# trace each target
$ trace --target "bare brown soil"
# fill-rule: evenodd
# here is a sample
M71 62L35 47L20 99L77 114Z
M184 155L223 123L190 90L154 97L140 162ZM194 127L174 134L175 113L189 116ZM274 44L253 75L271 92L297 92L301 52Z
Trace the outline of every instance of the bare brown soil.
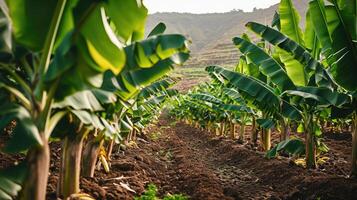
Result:
M161 118L159 122L148 130L147 136L137 141L138 148L129 148L125 151L117 151L113 154L111 171L108 175L102 171L96 171L96 177L91 179L82 178L81 183L82 190L97 199L132 199L143 192L147 184L152 183L157 184L161 195L168 194L181 193L198 200L259 199L339 199L344 200L357 199L357 180L347 179L350 164L349 159L351 147L351 139L350 134L325 134L325 141L331 150L325 156L330 158L327 162L321 165L315 170L308 170L296 165L287 158L282 157L271 160L264 158L264 153L257 151L248 144L242 145L235 141L221 137L217 138L205 132L169 118ZM61 150L59 144L52 144L52 153L51 172L48 188L48 199L56 199L55 191L58 179L59 159ZM19 159L0 154L1 167L7 166ZM127 185L130 189L126 188L123 184Z

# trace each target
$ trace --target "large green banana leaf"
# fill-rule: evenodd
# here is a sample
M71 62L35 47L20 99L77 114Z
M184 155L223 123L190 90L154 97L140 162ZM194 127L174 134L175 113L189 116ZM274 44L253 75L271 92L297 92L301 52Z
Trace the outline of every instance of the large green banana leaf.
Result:
M352 98L348 95L330 90L331 89L320 87L298 87L296 90L292 91L287 91L284 93L291 95L299 96L305 99L315 100L314 101L317 105L328 106L332 105L335 106L340 107L346 104L351 102Z
M274 158L278 155L279 151L283 151L293 155L299 156L305 153L305 146L304 142L300 139L289 139L283 141L278 144L273 148L266 153L266 157L270 159L273 158Z
M230 71L218 66L210 66L205 69L211 74L216 74L221 76L225 79L227 84L239 90L242 95L247 101L251 101L257 108L271 114L277 114L279 113L285 117L295 120L299 120L301 117L299 110L285 101L280 98L280 96L275 93L274 89L265 83L259 80L249 76L235 72Z
M142 1L130 0L123 0L119 1L115 0L110 0L105 3L94 0L67 0L67 4L61 21L58 39L61 39L69 30L73 29L75 23L81 22L83 15L78 15L78 13L84 13L87 8L104 5L106 12L115 25L116 29L116 33L122 40L122 42L135 41L143 38L144 34L144 27L147 14L147 10L142 3ZM30 0L6 0L9 7L10 13L14 29L14 35L17 42L33 50L38 51L42 50L47 34L50 28L52 18L58 2L63 0L38 0L34 1Z
M300 16L294 6L291 0L281 0L279 5L279 9L281 28L281 32L302 46L304 46L304 43L302 31L299 26L300 20ZM284 63L287 73L294 83L295 85L300 86L306 86L308 83L308 76L304 70L304 65L296 60L293 56L286 52L278 49L278 53L280 57L280 60Z
M309 49L314 59L319 60L320 56L320 52L321 46L315 31L312 24L312 18L310 10L308 10L306 14L306 19L304 37L305 44L307 49Z
M324 50L323 52L331 68L331 72L337 83L346 89L353 91L357 89L357 84L355 80L355 74L357 74L357 59L356 28L357 24L356 3L355 1L332 1L333 5L328 5L326 6L322 0L315 0L310 2L309 7L310 12L315 15L313 21L314 28L320 40Z
M12 104L6 104L6 103L0 106L0 130L4 129L12 120L16 120L17 124L12 133L12 137L10 139L6 144L3 150L8 153L18 153L26 150L32 147L36 146L40 146L43 144L41 139L40 134L28 110L16 104L10 103Z
M115 95L111 93L102 90L96 89L91 91L87 90L81 91L66 97L65 99L59 102L55 102L55 103L52 108L61 108L70 107L71 109L78 110L87 110L95 112L96 111L100 111L104 110L103 106L102 105L110 103L115 103L116 99Z
M335 59L331 60L333 58L330 56L332 53L332 38L330 34L329 27L331 27L328 23L327 19L327 15L324 2L323 0L312 0L314 1L310 1L309 6L309 11L308 11L312 17L311 19L314 29L316 32L318 38L321 43L322 47L322 53L323 53L328 56L328 60L331 65L335 61Z
M223 91L222 92L236 103L240 105L245 105L246 103L242 97L236 89L232 88L223 88Z
M300 20L301 17L295 8L292 2L292 0L281 0L280 4L279 5L279 12L280 18L281 30L280 31L286 35L291 39L295 41L302 46L304 46L303 34L302 31L299 26Z
M263 38L270 43L289 53L294 56L295 59L305 66L305 73L309 74L309 77L314 75L314 84L321 86L329 87L331 88L333 84L333 81L329 74L321 63L314 59L312 55L303 47L280 32L269 27L253 22L249 22L246 26L254 32Z
M26 167L25 163L21 163L11 168L1 170L0 173L0 199L5 200L11 200L15 197L19 195L18 194L22 188L22 184L26 177L27 169L27 165Z
M144 32L146 20L147 14L148 16L148 11L143 4L142 0L106 0L109 2L105 6L106 11L108 15L115 25L116 29L116 33L124 42L129 43L140 40L144 38Z
M12 21L14 37L18 43L32 50L39 51L43 48L46 37L50 27L51 21L53 15L58 1L56 0L39 0L35 1L27 0L6 0L9 7L9 13Z
M284 70L282 66L267 53L263 50L254 44L243 39L236 36L233 40L234 43L246 57L250 59L255 65L259 67L259 69L264 75L268 76L273 83L282 91L283 91L296 88L294 84Z
M82 25L81 32L85 42L86 43L82 45L81 52L89 65L100 72L108 70L112 70L115 74L119 74L123 68L125 64L125 53L123 48L124 46L117 38L114 32L111 28L107 19L108 17L103 7L97 6L92 12L90 16L85 21Z
M128 100L139 92L139 89L143 88L160 79L170 71L172 70L174 65L184 63L188 58L188 51L186 45L186 39L180 35L160 35L155 37L151 37L148 39L141 42L136 42L125 48L127 60L124 70L120 75L115 77L115 75L107 72L104 78L103 89L115 92L124 100ZM154 60L149 58L156 58ZM140 67L144 65L146 67Z
M274 93L274 89L262 82L246 75L241 74L237 72L233 72L217 66L210 66L205 69L210 73L214 73L218 74L228 81L228 83L236 88L240 91L242 91L247 94L254 98L254 100L263 103L263 109L269 107L268 104L269 104L273 107L279 107L280 103L279 97Z
M240 56L239 62L237 66L235 71L252 76L264 82L266 82L266 76L260 72L259 67L256 66L252 61L248 60L247 60L246 56L242 55L243 56Z

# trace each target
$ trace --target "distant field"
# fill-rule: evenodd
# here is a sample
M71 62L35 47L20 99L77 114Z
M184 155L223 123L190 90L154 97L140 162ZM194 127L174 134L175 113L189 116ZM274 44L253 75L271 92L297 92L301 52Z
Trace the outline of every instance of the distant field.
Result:
M173 71L171 75L172 77L181 78L181 81L176 85L176 89L178 89L182 91L186 91L200 83L207 81L211 80L210 79L207 72L206 73L205 68L207 66L199 66L195 67L191 66L185 66L181 67L178 67ZM221 65L228 69L233 70L234 66L232 65L225 65L227 66Z

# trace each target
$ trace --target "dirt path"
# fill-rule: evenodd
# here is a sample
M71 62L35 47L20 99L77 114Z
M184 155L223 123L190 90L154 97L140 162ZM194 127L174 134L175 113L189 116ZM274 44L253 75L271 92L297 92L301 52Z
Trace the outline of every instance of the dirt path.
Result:
M171 128L167 128L163 137L164 143L160 142L163 147L172 151L172 158L171 169L165 182L166 187L178 187L174 192L183 192L195 199L279 199L294 198L293 195L303 197L299 193L299 189L295 187L298 183L304 181L305 177L299 175L307 173L304 169L290 164L288 160L268 160L263 157L263 153L252 151L237 143L228 139L212 137L203 132L188 125L181 123L171 124ZM161 120L161 127L165 127L169 125L167 121ZM310 172L308 176L322 176L317 172ZM169 188L165 191L170 191Z
M161 120L147 131L146 137L141 137L137 142L138 148L132 147L125 150L117 150L112 157L111 173L107 174L102 170L96 171L95 178L81 178L81 185L82 191L91 195L98 200L107 200L130 199L141 194L149 183L154 183L159 189L160 195L179 193L186 195L195 200L272 199L329 199L340 200L357 199L357 181L344 178L349 168L348 157L351 145L350 138L343 135L335 138L335 135L327 135L326 142L330 147L330 151L327 155L332 159L316 170L307 170L297 166L285 158L270 160L264 158L264 154L254 150L247 145L245 146L226 138L217 138L183 123L178 123L173 119L167 118L161 118ZM48 189L48 200L56 199L56 188L58 180L59 160L61 153L60 144L51 144L52 156ZM14 158L0 154L0 160L4 163L14 162Z
M161 119L159 123L149 130L150 142L138 142L139 148L128 149L124 154L116 154L113 164L113 172L109 175L99 175L99 179L121 176L130 177L127 183L138 193L143 191L145 184L152 182L156 184L160 189L161 194L172 193L182 193L198 200L206 199L210 200L221 199L312 199L355 199L357 192L357 181L350 180L339 176L337 172L347 168L348 162L333 162L327 163L327 169L307 170L293 164L286 158L271 160L265 159L263 153L252 150L229 139L213 137L204 132L182 123L177 123L173 120L167 119ZM99 199L131 199L134 194L117 187L115 191L106 189L106 194ZM336 147L332 146L338 150L331 149L329 155L334 156L337 152L341 152L341 146ZM103 188L111 188L110 183ZM85 183L81 188L88 188ZM348 140L340 145L346 145ZM102 186L99 181L97 186Z

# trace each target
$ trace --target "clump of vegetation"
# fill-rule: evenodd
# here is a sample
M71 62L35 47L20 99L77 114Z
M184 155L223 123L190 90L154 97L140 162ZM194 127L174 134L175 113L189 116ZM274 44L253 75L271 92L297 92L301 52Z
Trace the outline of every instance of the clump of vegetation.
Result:
M147 186L147 190L139 197L135 197L134 200L160 200L159 196L158 198L157 195L158 190L157 188L154 184L150 184ZM185 200L189 199L185 196L181 194L176 194L172 195L168 194L161 200Z
M154 132L150 134L149 135L150 139L153 141L155 141L159 139L161 135L161 132Z
M110 159L114 145L128 144L135 147L137 135L141 134L145 128L156 119L165 101L179 93L171 88L176 81L166 75L177 65L181 65L189 58L188 41L182 34L164 34L166 26L161 22L145 37L145 27L148 11L141 1L133 0L83 1L69 0L42 1L35 4L29 0L3 0L0 4L1 33L0 38L0 99L1 103L0 122L0 131L15 121L16 125L12 132L12 136L4 145L0 152L12 154L26 152L26 158L20 163L7 169L0 169L0 199L28 199L45 200L51 156L50 141L60 141L62 145L61 164L57 192L57 196L66 199L73 195L80 193L80 177L94 177L97 162L101 162L107 172L110 170Z
M314 169L326 159L319 160L319 153L328 151L328 147L323 142L323 129L335 119L345 121L351 127L352 137L352 156L351 177L357 177L357 85L352 74L356 74L356 69L352 67L357 65L357 47L353 41L356 37L355 30L345 26L351 24L356 25L356 18L343 17L355 13L352 8L356 7L356 1L334 1L312 0L306 13L305 29L299 27L301 17L294 5L292 0L281 0L271 26L268 26L254 22L247 22L246 27L256 35L244 34L233 38L233 43L241 53L236 68L232 70L222 66L209 66L205 69L213 80L209 83L202 84L176 98L176 106L172 112L177 118L216 135L223 136L229 135L233 139L239 139L240 143L248 142L244 136L246 126L250 123L252 127L250 143L256 146L259 135L261 147L267 152L267 157L276 157L279 152L286 152L293 155L300 155L305 154L306 167ZM295 124L300 124L299 128L304 134L305 140L297 140L289 138L291 133L295 131ZM272 129L280 133L280 143L272 148L271 139ZM239 136L235 135L239 126ZM258 36L259 40L254 39Z

